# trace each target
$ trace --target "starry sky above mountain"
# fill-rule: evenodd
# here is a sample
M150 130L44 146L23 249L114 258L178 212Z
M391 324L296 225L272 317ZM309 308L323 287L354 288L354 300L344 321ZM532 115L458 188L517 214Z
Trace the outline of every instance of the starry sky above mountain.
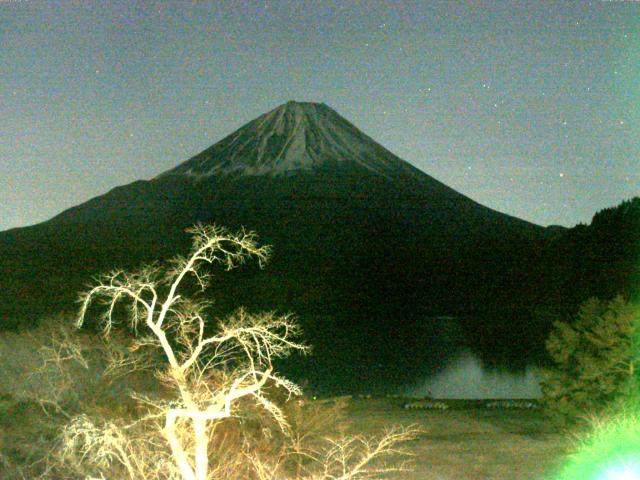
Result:
M225 2L1 0L0 5L0 177L0 230L37 223L121 184L152 177L179 164L261 114L289 100L324 102L392 152L434 177L486 206L542 225L588 223L594 212L640 193L640 1L396 1L285 1Z

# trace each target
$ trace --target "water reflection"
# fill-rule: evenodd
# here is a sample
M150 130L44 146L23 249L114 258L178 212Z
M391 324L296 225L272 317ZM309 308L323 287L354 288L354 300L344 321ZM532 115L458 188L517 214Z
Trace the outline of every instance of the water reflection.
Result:
M520 398L541 398L541 393L538 379L533 372L533 367L528 367L518 374L505 370L484 367L479 357L466 348L449 361L447 365L440 371L427 379L407 388L403 393L412 396L429 396L435 398L477 399L494 398L498 399L505 398L515 399Z
M308 392L319 395L366 394L380 395L401 393L407 391L416 395L427 395L430 389L433 395L445 398L534 398L540 396L540 389L528 365L537 363L526 347L528 334L517 331L495 332L491 330L492 321L501 322L497 316L460 318L449 316L405 316L401 319L384 315L373 317L366 315L323 316L318 315L305 318L303 323L306 341L313 346L313 355L295 356L278 365L278 370L288 378L304 384Z

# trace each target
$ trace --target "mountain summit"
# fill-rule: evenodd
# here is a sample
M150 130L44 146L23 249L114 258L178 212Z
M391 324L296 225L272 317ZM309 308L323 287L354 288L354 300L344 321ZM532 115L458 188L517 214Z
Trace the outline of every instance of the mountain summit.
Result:
M289 175L297 171L339 166L347 161L381 175L389 177L399 173L420 175L416 169L387 150L362 132L332 109L324 104L290 101L260 116L217 143L173 169L159 176L186 175L197 177L243 175L255 176L260 175Z
M446 316L471 318L466 328L478 338L499 339L523 357L537 329L519 310L538 301L541 290L534 274L545 233L545 229L478 204L392 154L324 104L289 102L259 117L186 162L150 180L141 180L120 187L65 211L45 223L0 233L0 326L23 322L51 312L75 309L73 300L94 274L115 268L130 269L188 251L190 241L184 230L198 222L255 230L264 244L272 245L275 253L267 270L248 268L217 277L209 291L216 301L213 314L217 316L243 305L252 310L294 311L299 315L308 341L313 345L317 356L300 364L301 372L313 376L317 384L336 389L343 385L378 383L385 386L411 381L435 347L432 318Z

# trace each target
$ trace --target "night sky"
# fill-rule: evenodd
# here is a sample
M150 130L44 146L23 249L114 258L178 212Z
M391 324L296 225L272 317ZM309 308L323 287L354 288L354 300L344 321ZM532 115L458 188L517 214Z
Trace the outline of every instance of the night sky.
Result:
M119 185L152 177L184 161L257 116L289 100L324 102L394 153L434 177L484 205L542 225L588 223L594 212L640 193L640 1L421 1L359 1L201 2L0 0L0 230L37 223Z

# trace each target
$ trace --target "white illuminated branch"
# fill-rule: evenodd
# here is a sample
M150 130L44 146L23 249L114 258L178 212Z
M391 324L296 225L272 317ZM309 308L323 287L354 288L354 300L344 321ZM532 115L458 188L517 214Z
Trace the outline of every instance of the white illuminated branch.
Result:
M176 464L184 480L205 480L209 472L208 447L211 422L232 416L235 402L244 397L251 397L268 410L283 430L289 428L281 410L261 392L268 382L283 388L290 394L301 394L299 387L291 382L274 374L272 364L274 358L284 356L295 350L304 351L307 347L296 341L299 329L289 316L278 316L272 313L253 315L241 309L224 321L219 322L215 334L209 334L211 327L207 320L207 302L183 298L177 292L183 281L190 277L203 290L209 285L210 275L202 268L209 264L219 264L230 270L254 256L262 266L268 258L269 248L257 246L255 234L242 231L235 234L217 226L197 225L188 231L193 234L193 247L188 257L176 257L168 270L153 264L132 273L116 270L98 278L95 286L81 296L81 306L77 324L82 327L92 302L100 301L105 307L101 317L103 332L107 337L116 320L116 306L123 302L129 307L128 323L137 336L132 351L148 347L160 347L168 364L166 371L162 372L161 379L179 391L179 403L155 405L164 409L166 437ZM187 447L177 429L183 427L189 421L192 431ZM152 335L141 336L142 329L148 329Z

